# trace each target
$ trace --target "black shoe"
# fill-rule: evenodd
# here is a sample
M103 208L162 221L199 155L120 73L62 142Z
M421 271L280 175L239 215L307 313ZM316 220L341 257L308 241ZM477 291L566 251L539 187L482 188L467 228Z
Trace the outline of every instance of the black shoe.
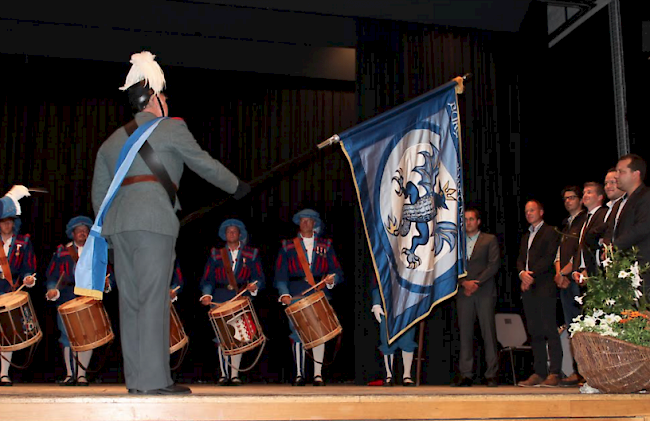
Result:
M84 376L79 376L76 381L75 385L78 386L89 386L89 383L86 377Z
M394 382L392 377L385 378L383 386L386 387L390 387L394 386Z
M228 379L225 377L220 377L216 383L219 386L225 386L229 385L229 379Z
M302 376L298 376L292 384L294 386L305 386L306 383Z
M140 391L136 389L128 389L128 394L141 394L141 391Z
M498 387L498 382L497 378L486 378L486 386L489 387Z
M13 386L13 382L11 380L8 376L4 376L0 377L0 386L4 386L8 387L9 386Z
M452 386L457 387L470 387L473 385L473 381L472 378L464 377L462 379L452 384Z
M62 386L75 386L76 384L75 378L68 376L63 381L59 382L59 385Z
M323 381L322 376L318 375L319 376L315 376L313 380L313 386L325 386L325 382Z
M405 387L415 387L416 385L414 381L413 381L411 377L404 377L402 381L402 385Z
M136 390L135 394L148 395L171 395L192 394L191 389L185 386L173 384L163 388L148 390Z
M239 386L243 385L243 381L238 377L234 377L230 379L230 386Z

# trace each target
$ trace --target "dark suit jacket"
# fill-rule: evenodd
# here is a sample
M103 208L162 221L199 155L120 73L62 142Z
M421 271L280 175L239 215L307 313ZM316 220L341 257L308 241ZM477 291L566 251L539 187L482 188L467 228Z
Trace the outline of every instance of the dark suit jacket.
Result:
M475 280L479 281L479 288L472 296L478 295L481 296L497 296L495 277L501 265L501 255L499 245L496 236L481 232L477 240L470 258L467 265L467 276L459 280L459 284L466 280ZM468 298L459 287L459 291L457 295L458 299Z
M534 296L543 297L555 297L557 293L557 287L554 281L555 268L554 263L559 243L559 234L555 231L555 227L548 225L544 223L535 236L530 248L528 250L528 240L531 232L527 229L522 238L520 247L519 256L517 260L517 273L526 270L526 259L528 254L528 269L533 272L534 282L531 287L526 293L530 293Z
M617 212L622 201L623 197L618 198L612 205L612 210L608 216L606 220L607 229L603 237L603 243L608 245L611 244L611 241L614 229L615 221Z
M587 217L587 213L583 209L572 221L571 225L568 224L568 218L563 221L562 235L560 241L560 253L559 257L560 261L560 269L567 265L578 249L580 232Z
M595 274L597 269L596 258L596 253L599 253L601 248L599 241L605 234L607 230L607 223L604 218L608 210L607 206L601 206L589 220L589 224L585 227L582 240L574 256L573 263L573 270L576 271L580 269L581 265L581 252L584 259L585 267L588 274Z
M619 216L618 223L614 232L614 245L623 250L629 249L635 246L639 248L638 260L640 265L647 263L650 258L650 190L642 183L628 198Z

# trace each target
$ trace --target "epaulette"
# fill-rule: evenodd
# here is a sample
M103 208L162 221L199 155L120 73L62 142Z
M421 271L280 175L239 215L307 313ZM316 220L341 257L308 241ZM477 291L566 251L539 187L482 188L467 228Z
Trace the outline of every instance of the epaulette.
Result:
M170 119L180 121L185 122L183 118L179 117L170 117Z
M67 248L72 245L72 242L71 242L66 245L59 245L57 248L56 254L58 258L59 257L69 255Z
M218 249L215 247L214 246L211 250L211 258L216 261L217 260L221 260L221 255L219 249Z
M242 248L241 252L242 256L248 259L254 260L256 257L258 253L258 249L246 246Z
M16 243L19 243L23 245L23 246L30 242L30 236L31 235L27 234L22 235L20 234L16 236Z
M319 247L325 248L325 249L329 250L330 246L331 248L332 240L330 239L317 237L316 241L316 245Z
M293 242L293 239L289 240L282 240L282 248L286 251L290 250L295 249L295 246Z

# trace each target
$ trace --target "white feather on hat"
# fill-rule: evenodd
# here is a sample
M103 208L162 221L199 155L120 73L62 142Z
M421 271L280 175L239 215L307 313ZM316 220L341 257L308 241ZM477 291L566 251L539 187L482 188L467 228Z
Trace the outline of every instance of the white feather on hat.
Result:
M144 52L133 54L131 57L130 63L132 63L132 67L127 75L124 86L120 87L119 89L124 91L133 85L143 80L146 82L149 87L153 90L155 94L159 94L164 88L166 84L164 74L158 63L155 60L155 56L147 51L142 51Z

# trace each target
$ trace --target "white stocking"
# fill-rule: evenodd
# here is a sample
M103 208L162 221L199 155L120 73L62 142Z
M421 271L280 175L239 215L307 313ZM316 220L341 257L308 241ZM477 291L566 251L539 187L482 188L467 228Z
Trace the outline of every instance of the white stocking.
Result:
M393 355L384 355L385 368L386 372L386 379L391 379L392 377L393 359Z
M403 378L411 377L411 372L412 364L414 356L414 352L410 352L402 351L403 366L404 368Z
M314 377L321 376L322 364L324 356L325 348L325 343L317 346L312 349L314 361Z
M71 348L69 347L64 347L63 350L64 359L66 368L66 375L67 377L71 377L73 376L72 371L72 366L71 359L72 361Z
M2 352L0 376L8 376L8 372L10 367L10 363L12 359L13 352Z
M239 369L242 357L242 353L231 356L231 361L232 367L230 367L231 369L231 378L233 378L238 377Z
M86 370L90 362L92 356L93 350L88 350L90 351L85 351L77 353L77 357L81 365L77 364L77 378L86 376ZM85 367L86 369L82 368Z
M293 350L294 356L294 360L296 364L296 377L303 377L304 360L305 356L305 351L301 343L294 343Z

